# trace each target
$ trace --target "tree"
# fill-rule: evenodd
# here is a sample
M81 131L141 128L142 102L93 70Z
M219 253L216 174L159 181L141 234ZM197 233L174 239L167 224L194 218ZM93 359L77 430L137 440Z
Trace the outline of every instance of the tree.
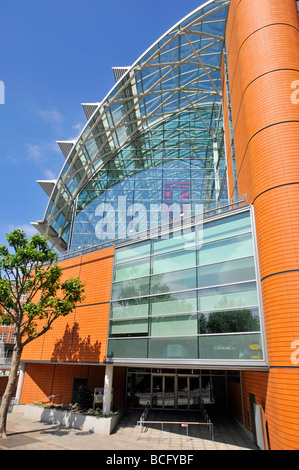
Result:
M68 315L74 308L76 304L83 301L84 286L79 278L70 278L62 281L62 267L57 264L57 254L48 244L47 240L43 235L35 234L29 240L23 231L16 229L5 236L9 246L0 245L0 324L15 326L15 340L10 373L6 389L2 399L0 410L0 437L6 437L6 423L9 406L17 381L19 366L23 349L30 342L46 333L51 328L54 321L58 318Z

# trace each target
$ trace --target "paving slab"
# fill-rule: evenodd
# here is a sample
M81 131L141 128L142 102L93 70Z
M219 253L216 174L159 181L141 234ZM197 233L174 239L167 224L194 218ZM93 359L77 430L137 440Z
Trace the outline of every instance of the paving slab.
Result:
M213 422L214 428L214 440L211 439L207 430L196 426L189 426L187 436L187 428L175 424L165 425L162 432L160 424L149 424L145 426L142 433L139 432L140 428L137 424L141 411L127 411L124 417L110 436L81 431L57 425L52 425L24 417L23 413L9 413L7 421L7 439L0 439L0 450L92 450L121 451L139 450L150 451L186 451L221 450L257 450L257 448L236 422L232 419L222 415L214 418ZM161 420L170 421L170 417L175 421L194 421L194 415L173 412L167 413L151 412L147 419L161 421Z

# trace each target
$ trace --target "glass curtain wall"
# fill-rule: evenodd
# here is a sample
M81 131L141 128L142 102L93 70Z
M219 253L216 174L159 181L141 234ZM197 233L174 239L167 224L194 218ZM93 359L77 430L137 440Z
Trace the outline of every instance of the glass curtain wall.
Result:
M260 316L250 212L246 210L229 216L216 219L194 227L186 235L171 234L168 239L158 238L128 245L115 250L115 259L109 329L108 358L115 360L122 358L189 360L191 359L212 360L254 361L263 359Z
M202 206L202 211L208 211L227 203L227 192L225 173L225 163L224 148L219 140L218 145L218 153L217 170L214 161L212 136L207 136L202 123L194 111L186 111L164 121L138 137L121 151L101 169L78 196L75 210L71 250L77 250L111 240L122 240L133 237L137 233L142 236L144 231L155 230L163 223L161 207L173 208L187 218L196 215L196 206ZM216 190L215 179L225 182L221 194ZM207 106L204 113L213 117L212 108Z
M227 407L226 383L231 380L240 382L239 371L202 370L186 369L162 369L128 368L127 373L126 396L126 406L136 408L145 408L148 402L153 409L162 409L198 410L202 404L226 411Z

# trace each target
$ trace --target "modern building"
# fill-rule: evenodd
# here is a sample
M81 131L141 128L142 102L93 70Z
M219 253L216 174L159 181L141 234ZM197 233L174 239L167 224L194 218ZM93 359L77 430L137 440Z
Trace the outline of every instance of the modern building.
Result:
M70 403L79 383L104 390L104 410L109 411L113 392L113 406L144 408L148 401L154 409L198 409L203 402L209 409L229 411L256 440L265 424L264 449L299 449L299 420L298 403L299 381L299 179L299 65L299 26L296 0L209 0L182 19L156 42L131 66L114 68L116 84L101 102L82 104L88 121L76 141L58 142L66 160L57 180L39 182L50 198L43 219L33 224L61 253L60 261L65 277L78 276L86 283L86 299L67 317L60 319L52 330L26 347L23 354L17 397L22 404L59 394L61 402Z

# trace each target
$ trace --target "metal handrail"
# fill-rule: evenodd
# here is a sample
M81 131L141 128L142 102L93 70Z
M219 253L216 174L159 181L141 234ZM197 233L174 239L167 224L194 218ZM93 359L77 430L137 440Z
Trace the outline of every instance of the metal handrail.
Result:
M163 433L164 429L163 424L177 424L183 426L187 428L187 436L189 436L189 425L204 425L208 426L210 436L212 441L214 441L214 433L213 424L208 415L203 403L201 403L201 411L206 422L201 422L179 421L147 421L146 418L150 409L150 403L148 402L145 409L141 415L139 420L137 422L138 428L138 438L142 434L143 430L145 424L161 424L161 429Z
M55 395L51 395L41 400L33 402L33 404L43 403L44 402L49 400L50 398L51 400L52 405L53 403L53 398L58 397L56 396L61 396L61 394L57 394Z
M138 436L143 432L142 430L144 426L144 424L161 424L161 429L163 433L164 430L164 424L177 424L183 426L187 428L187 436L189 436L189 425L205 425L209 427L209 432L212 440L214 441L213 423L212 423L210 419L206 422L198 422L178 421L147 421L143 420L137 421L137 424L140 425L138 428L139 431Z

